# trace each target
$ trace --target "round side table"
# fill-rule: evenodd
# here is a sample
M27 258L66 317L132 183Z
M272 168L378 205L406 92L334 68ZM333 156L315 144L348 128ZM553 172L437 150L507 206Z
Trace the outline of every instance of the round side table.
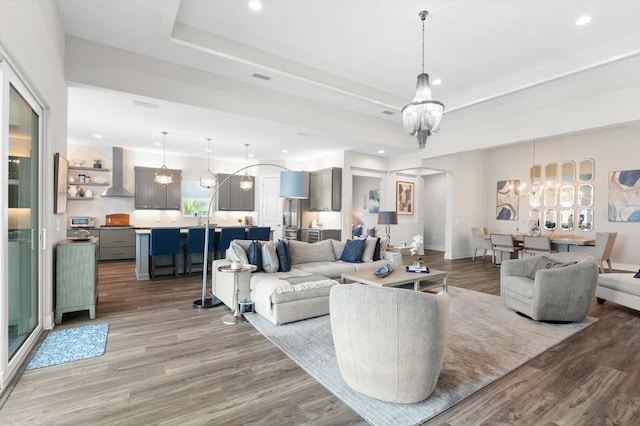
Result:
M235 325L242 321L246 321L242 313L240 314L238 296L239 296L238 279L239 274L244 273L250 273L258 268L254 265L242 265L242 267L237 269L232 269L230 265L226 265L218 267L218 271L225 273L234 273L234 288L233 303L234 309L231 314L227 314L222 317L222 323L229 325Z

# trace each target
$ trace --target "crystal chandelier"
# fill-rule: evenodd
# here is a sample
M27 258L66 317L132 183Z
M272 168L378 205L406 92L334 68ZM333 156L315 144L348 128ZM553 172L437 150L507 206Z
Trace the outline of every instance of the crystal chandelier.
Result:
M249 191L253 188L253 183L250 176L248 174L247 170L245 170L245 174L242 177L240 181L240 188L244 191ZM248 167L248 150L249 144L244 144L245 148L245 167Z
M422 71L417 78L416 93L413 101L402 108L403 122L406 131L412 136L417 136L420 149L425 148L427 137L437 133L440 127L444 110L444 103L432 99L431 91L428 74L424 72L424 22L429 11L421 11L419 15L422 22Z
M215 176L210 170L210 143L211 139L207 137L207 156L208 166L206 171L201 175L200 180L200 186L205 188L210 189L214 187L216 182Z
M167 131L162 132L164 140L163 143L163 164L161 168L155 173L155 181L160 184L163 185L171 184L173 182L173 178L172 174L166 166L166 139Z

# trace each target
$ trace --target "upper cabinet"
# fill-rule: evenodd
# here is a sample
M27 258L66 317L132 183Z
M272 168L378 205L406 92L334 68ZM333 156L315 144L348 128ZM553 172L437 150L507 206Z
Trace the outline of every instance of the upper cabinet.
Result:
M251 176L253 182L253 186L249 191L245 191L240 188L241 175L232 175L219 189L217 199L216 210L221 211L255 211L255 177ZM229 174L216 174L217 182L222 182L229 177Z
M166 185L161 185L155 181L155 173L157 169L153 168L139 167L135 167L135 209L180 210L181 204L181 170L170 170L173 176L173 183Z
M315 211L341 211L342 168L331 168L310 172L310 183L309 194L310 210Z

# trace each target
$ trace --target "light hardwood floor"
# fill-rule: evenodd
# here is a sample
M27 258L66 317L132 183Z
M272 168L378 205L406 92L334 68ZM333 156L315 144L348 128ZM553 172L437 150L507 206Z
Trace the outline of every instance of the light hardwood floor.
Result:
M224 425L329 425L366 424L363 420L309 376L247 323L234 326L223 325L219 318L229 310L223 306L208 310L192 309L192 302L200 296L201 276L164 278L153 281L136 281L133 262L100 263L99 301L96 320L90 321L86 312L65 315L62 328L106 321L110 326L106 354L101 357L25 372L0 412L0 424L23 425L201 424ZM459 425L467 424L570 425L640 425L640 314L612 303L597 305L594 300L589 314L601 320L585 331L560 344L431 420L428 424ZM430 267L449 271L449 285L499 295L499 268L490 265L490 259L444 261L440 252L428 252L425 258Z

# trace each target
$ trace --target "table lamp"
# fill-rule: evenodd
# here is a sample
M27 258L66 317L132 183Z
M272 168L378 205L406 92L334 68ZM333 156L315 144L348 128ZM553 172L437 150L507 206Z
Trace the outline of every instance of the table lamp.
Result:
M378 219L377 223L386 225L386 237L390 245L391 244L390 235L390 225L394 225L398 223L397 220L397 213L394 211L380 211L378 214Z

